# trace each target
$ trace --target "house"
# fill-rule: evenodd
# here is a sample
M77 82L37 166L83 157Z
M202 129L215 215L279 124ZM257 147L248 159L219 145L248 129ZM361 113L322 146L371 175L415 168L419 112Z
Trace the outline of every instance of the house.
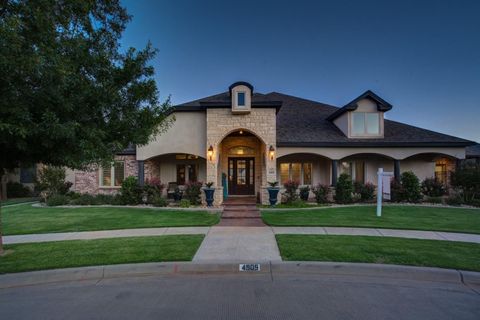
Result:
M168 131L156 137L147 145L129 148L116 156L116 160L111 167L75 172L75 190L79 192L100 193L113 193L119 188L124 177L132 175L138 176L140 183L157 176L164 183L174 182L179 185L192 181L213 182L216 188L215 203L220 204L226 196L256 195L262 203L268 203L267 182L297 180L302 185L328 184L334 186L340 173L349 173L355 182L375 182L378 168L394 172L397 179L403 171L411 170L422 180L429 177L434 177L447 184L449 173L455 169L457 161L465 158L466 148L474 142L385 119L384 115L394 107L371 91L367 91L340 108L322 103L275 92L264 94L256 92L251 84L244 82L235 82L225 92L175 106L171 115L176 120Z

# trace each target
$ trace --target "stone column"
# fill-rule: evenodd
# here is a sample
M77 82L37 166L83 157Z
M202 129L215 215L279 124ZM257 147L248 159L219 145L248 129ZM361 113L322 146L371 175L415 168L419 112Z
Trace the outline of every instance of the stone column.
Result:
M143 160L139 160L137 161L138 167L138 182L140 186L143 186L144 184L144 162Z
M394 162L394 177L397 182L401 181L400 180L400 160L395 159Z
M331 171L332 174L331 179L331 185L335 187L337 183L338 169L338 160L332 160L331 163L332 170Z
M260 197L261 195L261 204L269 204L269 197L267 188L269 187L268 182L272 182L277 181L277 174L276 170L277 170L276 156L277 154L276 145L272 143L272 144L264 144L265 170L266 170L265 175L266 181L262 181L261 192ZM273 159L271 159L270 154L270 149L271 145L274 149ZM280 198L280 192L279 195Z

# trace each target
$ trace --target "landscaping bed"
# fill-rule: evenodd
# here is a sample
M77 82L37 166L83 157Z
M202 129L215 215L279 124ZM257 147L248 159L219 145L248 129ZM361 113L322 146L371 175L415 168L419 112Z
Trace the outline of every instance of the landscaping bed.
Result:
M168 236L120 238L89 240L79 240L39 243L6 245L5 249L10 253L0 258L0 274L18 272L62 268L130 263L176 261L191 261L199 247L204 237L203 235L168 235Z
M407 265L427 267L436 267L467 270L480 271L480 244L431 240L408 239L402 238L391 238L364 236L304 235L276 235L277 241L283 261L318 261L353 262Z
M3 229L4 235L32 234L37 233L67 232L143 228L168 227L201 226L210 226L218 223L220 214L206 211L164 210L160 209L108 207L34 207L28 204L2 208Z
M267 210L261 211L263 220L266 224L274 226L325 226L348 227L363 227L442 231L473 233L480 234L480 210L474 209L451 208L416 206L398 206L392 205L384 206L382 216L377 218L375 206L360 205L362 206L350 206L318 209L278 210Z

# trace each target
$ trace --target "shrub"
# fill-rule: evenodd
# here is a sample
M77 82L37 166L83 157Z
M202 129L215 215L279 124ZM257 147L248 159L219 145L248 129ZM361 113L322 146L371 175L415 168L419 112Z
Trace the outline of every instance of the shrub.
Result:
M189 200L192 205L198 205L200 202L201 189L203 185L201 182L190 182L186 184L186 186L184 194L186 199Z
M96 200L95 201L95 196L87 193L83 194L81 194L77 197L75 199L71 199L70 204L75 205L94 205Z
M368 182L364 184L358 182L354 182L354 192L357 194L360 201L365 202L373 200L375 195L375 185L372 183Z
M58 194L54 194L47 198L46 203L49 206L56 206L65 205L69 203L69 200L67 196L65 195Z
M425 200L425 202L430 203L438 204L442 204L443 202L443 201L442 197L427 197Z
M392 178L391 183L391 201L396 202L401 202L404 197L404 192L401 183L394 178Z
M344 173L339 176L336 187L335 188L335 201L342 204L351 203L352 201L353 186L352 181L349 175L345 173Z
M284 194L285 198L285 203L289 204L293 202L298 199L297 190L300 184L296 181L292 180L288 180L288 181L284 183L284 188L286 189Z
M179 206L183 208L187 208L190 207L191 204L189 200L187 199L183 199L179 202Z
M300 188L300 199L304 201L308 201L310 191L310 187L306 186Z
M446 190L444 185L440 182L433 178L427 178L422 182L421 186L421 190L423 194L429 197L440 197L446 194Z
M65 181L66 176L65 169L58 167L48 166L39 171L38 177L35 182L36 189L40 191L45 193L47 198L52 195L66 195L69 191L73 183Z
M417 202L422 198L419 180L417 176L412 172L411 171L407 171L401 174L401 183L403 190L403 201L412 202Z
M451 174L451 183L455 188L462 195L464 203L470 203L473 201L480 199L480 165L465 165L459 168Z
M313 194L314 192L316 202L319 204L327 203L328 201L328 197L330 193L330 187L327 185L318 184L318 185L313 188L312 189Z
M157 195L153 197L151 204L156 207L164 207L168 204L166 199L158 195Z
M123 180L120 192L122 197L123 203L129 205L136 205L142 203L143 189L139 186L137 178L133 176L129 176Z
M457 194L450 197L449 197L445 200L446 204L453 206L459 206L463 204L464 204L463 198L461 195Z
M475 199L471 200L469 204L476 207L480 207L480 199Z
M103 204L112 205L114 201L115 196L110 194L98 194L94 199L94 204L101 205Z
M17 182L8 182L7 185L7 198L15 198L28 197L32 195L32 192L30 188L26 187L21 183Z
M161 183L160 179L156 178L150 178L152 179L147 179L145 183L144 190L146 194L148 203L153 203L154 199L154 198L163 196L162 195L162 193L165 186Z

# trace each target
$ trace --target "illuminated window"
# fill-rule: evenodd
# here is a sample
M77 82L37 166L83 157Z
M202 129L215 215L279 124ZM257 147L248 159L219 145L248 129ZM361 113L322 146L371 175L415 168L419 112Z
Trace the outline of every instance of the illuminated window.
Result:
M255 150L253 148L242 146L238 146L229 149L229 154L234 155L253 155L255 154Z
M442 158L435 161L435 179L445 185L449 185L449 180L450 172L453 169L454 165L452 161L446 158Z
M187 182L197 182L198 176L198 166L194 164L177 164L176 171L177 178L176 181L178 185L183 185Z
M280 163L280 181L282 185L289 180L297 181L302 185L312 185L312 163Z
M120 187L124 179L125 174L124 161L114 161L111 167L104 167L100 168L100 187Z
M380 118L379 113L372 113L356 112L352 112L352 135L355 136L376 135L380 135Z

